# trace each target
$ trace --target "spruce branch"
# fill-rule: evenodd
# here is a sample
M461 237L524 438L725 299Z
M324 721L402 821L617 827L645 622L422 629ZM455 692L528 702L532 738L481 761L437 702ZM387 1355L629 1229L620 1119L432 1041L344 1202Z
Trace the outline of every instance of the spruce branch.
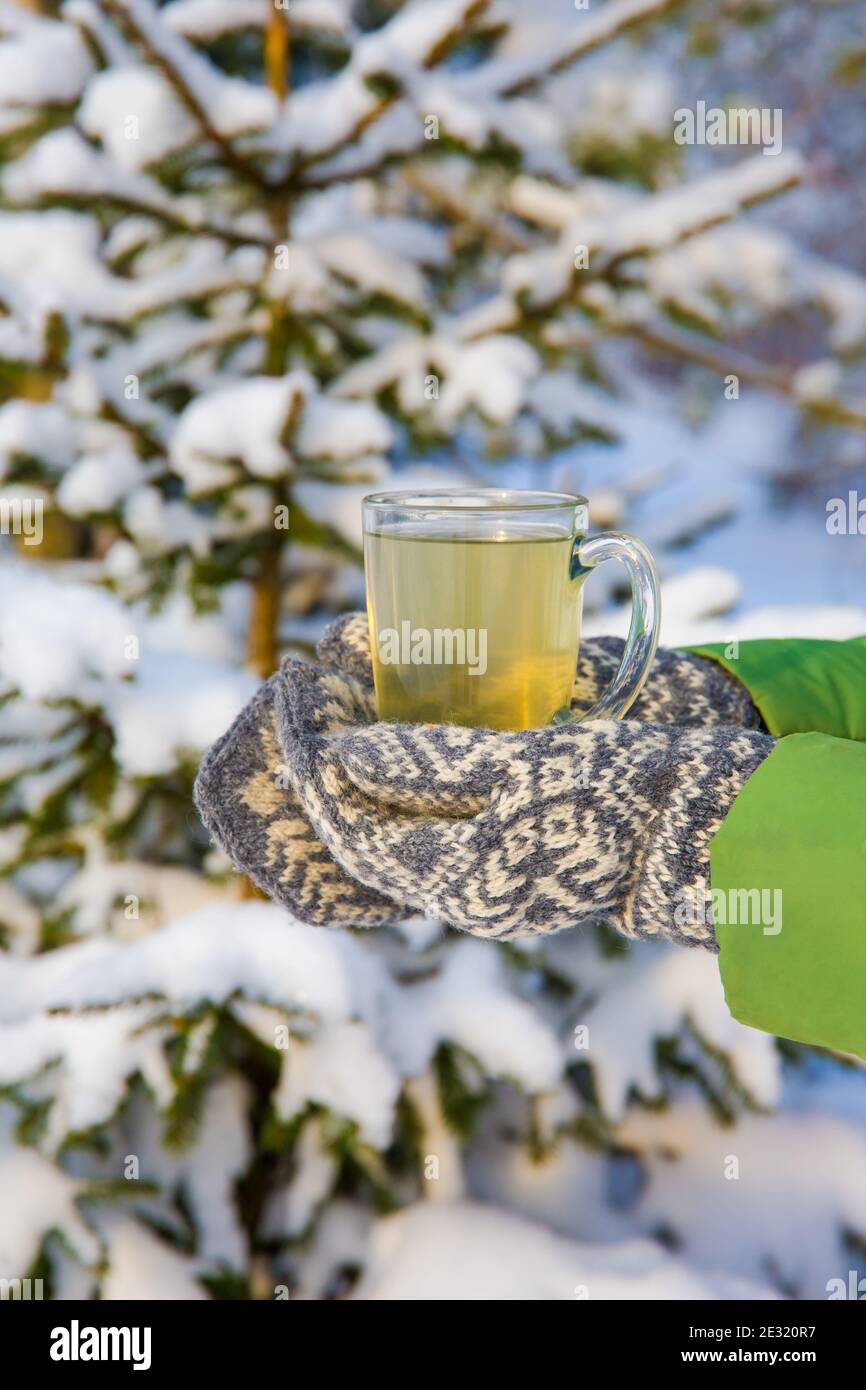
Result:
M527 238L517 230L497 220L495 207L489 214L481 214L477 207L472 207L446 179L437 179L419 163L407 163L403 171L403 180L408 188L422 196L435 215L447 217L454 226L467 227L486 244L513 254L530 250Z
M101 418L114 424L127 433L132 441L137 445L140 456L145 459L150 459L165 456L165 443L152 427L126 414L115 401L103 398L98 414Z
M251 247L272 250L272 241L266 234L243 230L225 223L208 219L191 219L173 205L169 199L154 201L107 189L98 194L101 205L123 215L150 217L170 232L182 235L208 237L222 242L233 249ZM46 192L27 202L15 203L16 209L42 211L58 208L86 212L93 211L93 195L88 193L75 194L67 189L56 193Z
M641 221L640 210L628 209L596 233L600 252L591 258L590 267L575 273L562 291L550 296L496 294L449 323L450 335L469 344L495 334L528 331L560 309L570 306L585 307L602 336L623 336L704 367L722 377L731 375L791 401L823 423L861 430L866 429L866 411L860 405L829 398L808 398L796 386L791 371L756 360L731 348L634 317L607 314L585 291L603 282L615 290L622 286L622 269L628 262L666 252L739 217L742 212L797 185L803 176L803 165L795 156L767 171L764 162L748 161L724 176L701 180L669 196L671 205L681 204L682 214L670 219L661 237ZM407 178L408 185L428 199L438 213L486 235L488 219L478 217L457 194L411 168ZM517 251L529 250L525 237L508 232ZM383 358L394 354L391 347L379 355ZM375 368L376 354L368 364Z
M160 350L149 357L141 352L128 361L128 369L144 380L170 371L201 352L231 348L253 339L261 339L268 331L268 317L260 310L247 315L241 322L225 321L218 318L206 320L185 334L176 336L171 348L160 343ZM123 365L118 368L124 375L123 366L127 365L122 352L118 355Z
M384 73L378 74L366 73L365 78L370 88L369 105L349 130L329 145L307 153L299 153L292 161L283 181L294 187L325 187L330 182L341 182L341 176L333 180L326 177L321 181L307 177L307 171L352 145L405 94L404 84L397 73ZM491 0L463 0L458 19L443 33L433 38L423 53L419 55L420 66L427 71L436 66L471 32L474 22L487 11ZM377 35L387 38L388 25L384 25ZM389 24L398 24L402 13L398 11ZM387 162L387 157L372 166L377 169Z
M830 398L809 399L797 389L791 370L757 360L722 344L715 345L693 334L660 325L628 321L621 322L603 321L606 334L626 336L654 350L704 368L721 378L735 376L741 381L783 397L826 424L866 431L866 407Z
M481 89L485 95L513 96L527 93L552 76L562 72L579 60L636 26L664 15L685 4L687 0L611 0L596 12L588 12L576 25L571 39L564 46L560 43L542 47L535 52L493 65Z
M262 190L267 189L267 181L259 169L239 152L232 140L221 132L212 117L202 96L194 90L172 51L185 42L179 36L166 31L158 13L142 0L104 0L105 8L121 29L161 73L181 103L196 122L204 138L218 150L224 164L243 182Z
M682 6L687 0L611 0L600 13L586 16L577 23L571 41L543 47L519 58L493 59L486 69L474 69L462 79L473 99L507 98L526 94L627 31ZM396 90L368 113L347 139L301 163L292 171L291 178L300 180L305 188L322 189L336 183L374 176L412 151L403 149L383 152L364 162L345 161L332 169L314 167L356 141L373 122L383 115L401 93ZM467 30L471 21L482 18L488 9L488 0L484 0L438 54L428 56L425 66L434 66ZM499 37L508 32L508 22L497 17L492 30ZM423 140L419 124L418 149Z
M768 170L760 156L744 162L725 174L699 180L614 215L609 221L590 226L586 235L589 264L586 269L573 269L564 284L546 294L533 294L530 286L513 295L513 327L518 327L524 319L547 313L564 304L580 298L587 286L600 281L613 281L624 262L669 251L720 225L736 220L744 211L796 186L804 176L805 166L798 156L780 156ZM573 248L563 240L557 250L572 263ZM577 235L577 228L569 228L569 236Z

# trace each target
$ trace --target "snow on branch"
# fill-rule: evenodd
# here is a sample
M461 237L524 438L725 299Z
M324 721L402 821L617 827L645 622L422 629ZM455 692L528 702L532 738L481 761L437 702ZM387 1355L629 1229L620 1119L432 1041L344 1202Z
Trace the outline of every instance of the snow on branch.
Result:
M195 496L237 482L239 461L254 478L276 479L299 471L299 460L356 460L388 450L394 437L388 419L371 403L336 399L319 390L311 375L299 370L279 378L255 377L205 393L188 405L180 417L171 445L172 468L184 481L189 494Z
M172 31L192 40L211 40L246 29L263 30L274 9L272 0L172 0L162 9L162 18Z
M205 212L202 201L190 197L178 198L164 192L156 180L143 173L121 168L113 159L93 148L74 129L62 129L46 135L19 158L8 165L3 177L4 190L11 201L24 206L49 206L53 203L91 209L95 197L123 211L153 217L175 231L211 235L234 247L273 245L256 217L238 217L230 224Z
M695 180L681 188L619 204L602 216L585 216L567 224L556 247L512 258L505 266L502 283L515 300L515 323L519 320L518 300L532 312L546 310L575 293L579 297L584 283L607 278L628 258L657 254L732 219L749 207L793 187L802 178L805 165L797 154L788 154L771 161L755 156L722 173ZM575 267L575 250L578 245L586 248L586 268Z
M243 131L266 128L273 120L277 110L277 99L267 88L235 78L226 78L178 34L171 30L149 0L104 0L106 8L119 25L130 34L145 56L154 63L198 125L202 135L216 147L225 163L242 180L258 185L263 182L261 174L237 149L230 137Z
M190 40L209 41L247 29L263 30L274 12L273 0L174 0L162 10L167 25ZM350 40L354 32L351 17L352 0L293 0L284 14L292 32Z
M56 108L76 102L93 70L93 59L80 34L73 26L30 13L7 2L0 11L0 110L4 119L17 111L22 117L43 106Z
M831 338L851 346L862 340L864 318L855 311L863 282L851 272L838 272L807 257L796 258L784 239L762 229L730 229L731 246L712 230L735 221L741 211L798 183L804 170L798 155L779 160L749 159L735 168L663 194L640 195L594 183L571 193L545 180L519 176L511 185L507 206L527 221L558 230L557 246L527 253L528 239L512 229L508 234L522 249L504 264L503 280L509 293L492 296L457 318L441 322L428 337L401 337L348 369L335 384L337 392L350 396L380 393L393 384L404 409L452 422L471 404L495 422L513 421L521 410L551 398L539 378L540 361L512 382L512 357L493 346L516 341L505 335L521 328L524 313L534 316L570 302L585 305L602 336L618 332L703 366L724 377L732 373L757 386L783 396L825 422L860 429L866 424L863 404L839 399L836 380L805 370L795 375L665 325L652 304L653 297L663 307L674 286L674 301L692 313L705 301L710 327L715 331L714 302L701 294L699 280L722 257L729 279L736 270L743 279L752 249L758 261L746 283L727 286L728 295L757 311L758 302L775 303L769 271L784 256L787 269L778 264L776 298L816 305L832 314ZM459 225L474 221L474 208L453 180L450 191L441 189L442 179L411 179L410 184ZM617 434L609 412L584 397L563 403L557 391L555 417L561 422L566 416L605 438ZM648 294L618 294L621 268L626 267L629 286L635 280L637 259L645 260ZM434 403L422 401L419 386L428 370L442 375L447 383ZM477 373L466 348L489 339L492 358L479 357ZM707 249L695 253L695 269L683 268L682 249L687 243ZM588 267L575 271L574 252L577 242L586 246Z
M481 74L471 74L472 89L479 96L514 96L530 90L548 77L564 70L584 56L612 41L631 28L644 22L661 16L683 4L685 0L609 0L601 9L583 13L565 42L558 40L521 56L497 59L486 65Z
M482 65L451 73L425 71L434 67L435 57L414 73L396 71L403 99L384 101L373 111L365 104L350 65L331 81L333 99L350 108L353 95L364 115L353 127L346 122L338 137L336 124L316 154L313 168L306 161L301 182L304 187L321 187L344 179L372 175L391 159L404 157L423 145L425 113L437 113L448 134L474 151L483 148L492 136L519 150L531 169L566 177L569 170L554 137L557 119L552 111L544 111L520 99L533 88L633 26L671 10L684 0L613 0L600 12L581 16L569 41L546 46L520 57L494 57ZM486 10L497 39L509 30L509 15ZM298 111L312 100L303 90L296 98ZM320 108L326 104L326 84L322 84ZM343 148L358 142L357 149Z
M354 141L390 108L398 95L416 81L419 72L436 64L468 29L474 19L485 10L490 0L412 0L378 30L357 40L350 60L334 78L309 84L290 96L267 138L275 150L295 157L291 177L295 177L297 169L323 160Z

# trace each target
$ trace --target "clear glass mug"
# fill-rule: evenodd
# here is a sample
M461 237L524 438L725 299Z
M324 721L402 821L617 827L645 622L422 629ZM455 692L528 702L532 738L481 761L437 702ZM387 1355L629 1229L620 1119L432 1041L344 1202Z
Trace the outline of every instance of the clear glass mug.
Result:
M563 494L484 489L381 493L364 498L363 511L367 601L378 715L382 720L458 724L504 730L519 730L574 720L570 704L579 646L584 581L600 561L620 559L629 574L633 599L630 630L619 671L585 719L619 719L628 711L645 682L658 640L660 601L656 570L650 552L635 538L611 531L588 538L589 508L585 498Z

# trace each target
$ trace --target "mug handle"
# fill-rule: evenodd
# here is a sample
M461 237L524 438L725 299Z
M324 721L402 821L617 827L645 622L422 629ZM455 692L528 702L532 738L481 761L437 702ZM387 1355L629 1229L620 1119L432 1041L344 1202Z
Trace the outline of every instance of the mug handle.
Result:
M555 718L556 723L582 722L586 720L616 720L623 717L637 698L647 678L659 638L661 607L659 581L654 561L648 549L634 537L619 532L605 532L576 542L572 555L572 576L587 573L604 560L619 559L629 573L632 593L632 610L630 628L619 670L596 704L585 714L577 715L568 710L561 711Z

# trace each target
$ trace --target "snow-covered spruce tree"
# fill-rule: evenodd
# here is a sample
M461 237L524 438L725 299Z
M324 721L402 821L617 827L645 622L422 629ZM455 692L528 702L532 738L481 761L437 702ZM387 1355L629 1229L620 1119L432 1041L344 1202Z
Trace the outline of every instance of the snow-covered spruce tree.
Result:
M782 400L778 442L793 446L817 421L858 430L866 415L845 390L845 373L866 342L866 285L740 214L798 184L807 171L796 155L734 151L698 167L672 139L673 96L658 64L635 66L660 25L687 37L693 11L673 0L607 0L560 8L556 33L519 0L69 0L0 7L0 389L4 532L17 531L0 566L0 856L0 1278L37 1277L52 1297L722 1297L768 1289L815 1295L855 1263L866 1232L864 1101L860 1073L733 1024L709 956L571 933L525 950L487 946L419 920L399 933L317 932L258 900L209 847L189 801L195 762L287 647L307 652L329 614L360 603L359 497L394 476L579 480L594 498L597 522L631 521L672 569L672 548L738 507L740 481L707 486L746 447L749 400ZM689 637L734 598L719 570L671 580L668 641ZM751 333L795 316L822 335L810 369L782 371L744 352ZM587 591L596 631L621 621L601 576Z

